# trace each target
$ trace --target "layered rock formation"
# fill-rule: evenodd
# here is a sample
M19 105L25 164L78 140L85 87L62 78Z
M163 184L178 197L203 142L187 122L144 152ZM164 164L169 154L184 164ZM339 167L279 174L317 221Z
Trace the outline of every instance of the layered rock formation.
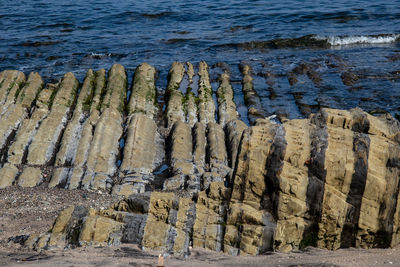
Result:
M389 115L374 117L358 109L347 110L323 109L305 119L285 120L278 122L265 117L254 90L248 66L243 67L243 89L248 100L249 118L253 125L249 126L240 120L234 101L228 73L221 73L216 93L211 87L206 63L201 61L197 74L192 64L174 63L169 73L164 117L156 116L165 108L157 104L156 70L145 62L135 70L132 86L128 93L126 73L122 65L114 65L109 72L89 70L81 88L72 74L68 74L57 84L44 86L38 74L32 73L25 83L24 76L17 72L0 72L1 90L6 90L4 103L8 103L0 118L2 140L0 178L0 186L35 186L42 184L70 189L81 188L125 195L125 199L105 210L95 210L77 206L66 209L59 216L50 232L44 235L32 235L26 242L27 246L37 249L92 245L115 245L124 242L137 244L146 250L155 250L182 255L190 254L190 247L204 248L236 255L258 255L271 250L288 251L310 246L331 249L350 247L387 247L397 245L400 241L399 211L400 123ZM212 97L217 96L217 108ZM21 79L13 85L13 79Z

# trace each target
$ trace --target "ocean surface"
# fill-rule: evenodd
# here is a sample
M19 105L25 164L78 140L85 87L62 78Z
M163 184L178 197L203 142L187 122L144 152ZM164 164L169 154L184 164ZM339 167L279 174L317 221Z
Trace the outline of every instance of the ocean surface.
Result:
M1 2L0 15L0 71L6 69L17 69L27 73L37 70L47 82L61 78L64 73L71 71L82 81L88 69L108 68L115 63L123 64L126 68L131 82L133 73L138 64L146 62L155 66L159 72L157 84L161 92L166 86L168 69L173 61L189 61L195 64L204 59L210 66L213 89L217 88L218 69L223 61L230 70L239 110L244 117L245 111L240 81L241 77L238 66L242 63L250 64L253 68L255 88L260 97L266 112L270 114L285 114L291 118L303 117L321 107L350 108L358 106L371 113L389 112L394 116L400 116L400 1L293 1L219 0L192 1L188 0L162 1L113 1L109 0L97 1L79 0L73 1L15 0Z

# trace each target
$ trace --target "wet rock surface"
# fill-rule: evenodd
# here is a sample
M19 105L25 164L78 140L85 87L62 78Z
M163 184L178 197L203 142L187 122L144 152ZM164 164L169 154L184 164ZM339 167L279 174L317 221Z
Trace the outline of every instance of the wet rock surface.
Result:
M156 83L156 70L145 62L135 69L132 86L128 89L127 75L123 66L115 65L107 72L89 70L82 86L70 72L58 83L44 86L39 74L32 73L26 82L23 73L8 71L0 72L4 106L1 116L0 136L4 139L0 157L0 186L4 188L12 186L29 187L52 187L98 191L112 195L121 195L125 198L104 209L74 205L61 212L48 233L32 235L22 242L28 247L38 250L61 247L118 245L122 243L133 243L147 251L162 251L169 254L189 255L191 248L203 248L235 255L260 255L272 250L286 252L310 246L331 249L354 247L370 248L396 246L399 242L399 189L400 123L388 114L373 116L359 109L343 110L323 108L304 119L293 119L269 117L255 89L250 66L242 65L242 88L248 111L249 125L242 121L235 102L234 92L227 70L220 73L216 92L211 85L208 65L202 61L197 69L190 63L175 63L171 66L164 106L158 102ZM314 65L301 64L292 71L294 76L305 75L317 85L320 81ZM156 115L161 112L165 115L161 118Z

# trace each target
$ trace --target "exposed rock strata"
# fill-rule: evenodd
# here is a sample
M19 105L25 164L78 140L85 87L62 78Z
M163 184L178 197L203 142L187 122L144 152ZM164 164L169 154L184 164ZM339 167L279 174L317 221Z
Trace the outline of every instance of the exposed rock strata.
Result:
M242 81L242 90L244 95L244 99L246 104L248 108L248 118L251 124L254 124L257 119L259 118L263 118L267 115L266 114L262 106L261 101L256 91L254 90L253 79L251 75L251 69L249 65L245 65L241 66L241 71L243 76Z
M121 165L119 169L119 182L113 188L111 192L127 196L134 193L143 193L149 189L154 179L154 171L162 164L164 157L164 143L158 131L156 123L153 119L157 112L156 103L155 72L155 68L143 62L136 70L133 78L132 93L128 106L128 116L126 137L123 149L123 157Z
M255 92L248 66L243 68L243 88L253 126L249 127L238 118L228 75L222 74L217 92L218 110L218 124L215 119L215 108L206 62L200 62L198 76L191 64L174 63L170 70L165 121L159 121L155 82L155 68L143 63L135 70L130 99L127 105L127 76L122 65L115 65L110 69L107 79L104 69L96 72L89 70L81 88L73 75L69 73L56 85L49 84L42 90L43 83L39 75L33 72L25 83L23 74L15 71L0 72L2 110L0 116L1 149L0 188L12 185L35 186L43 184L71 189L80 188L125 195L126 199L105 210L90 210L77 206L61 212L49 234L33 235L25 242L27 246L36 249L59 247L97 245L114 245L124 242L137 244L147 250L157 250L182 255L190 254L190 247L200 247L232 254L255 255L271 250L290 251L310 245L330 249L349 247L385 247L400 244L399 160L400 156L400 123L389 115L374 117L359 109L345 110L323 109L306 119L284 120L279 124L265 117Z
M398 158L400 154L399 141L399 123L390 117L374 117L357 109L348 111L325 109L307 119L289 120L279 125L267 119L258 120L255 126L244 129L235 165L232 188L222 181L212 181L192 198L181 196L180 192L151 192L150 199L142 198L148 210L142 207L139 232L135 241L145 249L153 249L183 255L190 252L189 246L200 247L232 254L260 254L270 250L288 251L310 245L331 249L353 246L358 247L387 247L399 244L398 233ZM101 216L100 222L107 221L104 232L109 234L99 239L104 243L113 244L122 242L124 220L112 210L92 212ZM171 152L171 166L177 166L191 160L191 149L181 145ZM179 121L174 127L173 132L185 140L189 125ZM133 194L124 202L136 202L140 195ZM210 162L219 158L215 152L210 152L209 157ZM129 205L120 203L114 206L125 207L127 214ZM72 244L68 240L61 244ZM147 220L142 218L148 213ZM88 220L92 215L86 215Z

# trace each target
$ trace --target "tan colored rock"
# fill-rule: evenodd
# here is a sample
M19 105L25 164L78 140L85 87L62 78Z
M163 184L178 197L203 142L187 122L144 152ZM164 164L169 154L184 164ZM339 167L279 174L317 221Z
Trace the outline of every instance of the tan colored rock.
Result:
M196 102L198 99L194 93L192 87L197 86L196 82L199 82L194 80L195 73L193 65L189 62L186 62L186 72L189 82L185 96L184 110L185 112L186 118L186 122L193 128L195 124L198 120L197 115L197 106Z
M206 136L206 131L205 127L201 122L197 122L194 127L194 142L193 161L199 170L203 169L204 170L206 162L206 141L207 143Z
M176 223L176 211L174 208L174 202L176 202L174 193L158 192L152 192L150 200L149 212L145 228L142 243L143 250L170 251L173 247L173 243L169 243L173 240L171 235L174 235L175 233L173 225Z
M76 141L79 142L75 155L72 169L68 168L60 168L59 170L55 170L53 177L60 177L57 179L67 180L66 186L70 189L75 189L80 187L81 181L85 173L84 169L87 162L88 157L88 153L90 149L91 142L93 138L94 130L100 116L101 102L102 101L101 97L103 93L107 90L106 83L105 71L106 70L102 69L96 72L95 85L94 95L90 104L90 114L88 118L85 122L78 140ZM85 111L88 105L84 102L82 107Z
M125 109L124 105L126 97L127 85L127 80L125 68L119 64L114 64L110 69L108 75L108 80L107 87L105 90L105 95L100 104L100 111L102 112L108 109L111 109L117 112L117 111L121 113Z
M164 183L164 190L171 190L184 189L186 181L188 180L189 176L194 174L194 166L192 160L192 152L193 148L191 130L190 126L183 122L179 121L175 123L170 135L171 145L169 159L170 157L171 174L172 172L173 177L168 178Z
M172 131L171 139L172 143L171 152L170 159L171 157L171 164L174 173L182 172L184 174L189 174L193 171L189 170L181 169L179 163L184 162L192 162L192 153L193 147L192 142L191 129L189 125L185 123L181 122L176 122Z
M199 80L198 99L199 97L198 109L199 121L205 125L211 122L215 122L215 107L214 102L212 97L213 91L209 80L208 67L207 63L202 60L199 64Z
M20 104L23 108L30 109L33 102L36 98L43 87L44 84L42 79L38 73L37 72L33 72L29 75L28 79L16 96L16 105Z
M247 126L243 121L239 120L233 120L229 122L228 122L225 127L227 142L226 141L227 147L227 151L229 163L229 167L234 168L235 168L235 165L241 139L243 131L247 128Z
M91 97L95 94L94 90L96 89L94 81L95 81L95 74L91 69L87 73L85 80L79 94L76 106L71 120L64 131L60 148L56 156L55 163L55 167L67 167L65 168L57 168L53 174L53 176L49 184L49 187L59 186L64 187L67 182L69 174L71 171L71 167L74 163L80 139L87 117L87 112L89 112L91 104Z
M125 70L120 64L114 64L109 72L105 98L101 101L101 114L96 124L87 157L86 164L86 170L81 183L81 187L85 189L97 189L107 191L111 189L113 182L113 178L117 172L117 157L119 154L119 140L123 133L122 122L123 124L123 118L121 113L124 109L124 104L126 95L127 83ZM78 177L73 174L75 186L77 183Z
M230 189L225 187L223 182L212 182L208 191L202 191L198 194L198 198L196 206L196 217L193 229L193 247L207 248L216 251L222 251L225 222L225 218L227 211L228 201L230 193Z
M157 130L157 125L152 119L143 114L139 113L138 114L134 114L129 123L126 141L123 154L124 156L119 172L119 177L122 179L121 184L113 186L113 193L120 194L128 196L134 193L141 193L145 192L145 187L154 180L153 171L162 163L164 151L163 150L163 142L160 135Z
M43 82L40 76L36 73L31 73L28 80L24 86L17 92L19 93L16 97L16 103L8 102L7 109L1 114L0 121L0 158L2 161L6 161L8 156L7 153L7 148L13 140L14 137L17 131L30 110L32 103L36 97L37 93L41 90L43 86Z
M112 177L116 174L117 170L116 162L119 151L119 140L122 134L122 123L123 123L121 115L117 112L111 109L106 109L101 115L96 125L90 148L88 152L85 175L82 181L82 187L85 189L90 189L109 190L112 183Z
M189 62L186 62L187 70L188 77L190 82L194 81L193 80L193 78L195 74L193 64Z
M277 216L277 224L274 239L274 249L281 251L288 251L299 248L304 242L302 243L305 228L309 227L309 222L306 214L308 210L307 201L308 171L308 167L305 163L310 159L311 143L310 134L314 126L307 119L302 120L293 120L285 122L283 126L285 131L285 139L287 143L281 173L277 176L279 185L280 192L278 197Z
M1 114L6 111L7 111L9 105L14 103L15 101L16 94L20 89L26 78L25 77L24 73L21 72L16 70L5 70L1 72L2 79L0 81L0 104L1 106L0 110L0 114Z
M33 112L30 119L25 119L23 120L18 132L16 133L15 140L8 149L7 160L8 161L0 171L0 187L3 188L12 185L19 172L18 168L15 166L22 163L25 156L28 148L33 139L36 134L40 124L47 116L49 111L48 108L49 100L52 93L52 89L48 87L48 88L42 90L39 95L36 104L37 108Z
M246 104L248 108L248 117L251 124L255 123L257 119L261 118L261 119L266 117L266 114L262 106L261 101L257 93L254 89L253 80L250 73L251 71L250 66L246 65L242 66L241 71L243 75L242 84L242 90L244 95L244 99Z
M368 115L370 139L367 162L366 166L367 172L365 183L365 188L362 197L359 209L358 229L356 238L355 245L363 248L395 246L400 243L399 234L399 201L398 203L399 195L399 169L398 160L400 155L399 144L394 133L399 131L392 131L389 126L395 121L391 118L376 118Z
M12 185L19 172L19 170L14 164L6 163L0 171L0 188L4 188Z
M80 91L75 109L71 120L66 128L64 132L63 138L59 152L57 153L55 165L56 166L70 165L74 160L75 155L78 142L76 142L80 135L85 117L83 105L86 101L90 108L90 101L91 103L90 95L94 93L95 87L94 88L95 73L90 69L87 73L84 82Z
M120 222L111 218L104 216L93 210L90 210L82 227L79 238L80 245L92 245L96 246L113 245L117 245L119 244L124 225Z
M189 249L190 245L190 241L193 228L194 221L195 215L196 217L195 210L195 204L191 198L180 198L176 224L176 237L174 241L173 252L178 255L189 255L190 253Z
M56 151L56 147L59 141L67 122L67 117L70 113L70 109L74 101L75 96L78 89L79 82L76 79L72 73L67 73L60 84L53 101L51 104L51 110L49 114L40 125L38 130L29 148L27 157L27 161L29 164L40 165L44 165L49 164L51 160L54 156Z
M179 88L180 84L182 81L185 71L183 63L178 62L174 62L172 65L168 75L168 85L166 90L167 100L167 106L166 110L167 124L168 128L172 127L175 122L180 121L185 121L185 115L183 109L183 102L182 104L183 95Z
M155 75L156 73L155 68L146 63L142 63L142 64L138 66L135 72L134 77L133 83L132 92L128 106L129 114L137 113L140 112L146 115L150 118L154 117L158 111L155 105L156 99L157 91L155 87Z
M207 162L209 162L210 166L210 171L216 173L223 179L230 174L231 170L228 166L228 161L226 148L225 141L225 134L223 129L221 125L214 123L209 123L208 126L207 136L208 156Z
M41 169L37 167L27 167L25 168L24 168L21 174L18 179L18 185L22 187L33 187L37 186L41 183L43 182L43 175Z
M238 119L238 113L236 110L236 105L233 99L233 90L230 84L229 79L229 74L223 73L220 78L220 84L217 90L218 111L219 123L223 128L228 122Z
M48 244L48 246L53 247L57 246L64 245L67 227L70 220L74 211L74 206L72 206L60 212L52 228L52 230L50 238Z
M274 232L276 223L273 217L271 199L265 199L263 195L268 194L268 190L265 176L268 175L267 164L268 155L270 155L273 142L265 142L268 140L274 140L277 131L280 126L275 125L265 120L265 125L259 126L254 126L244 131L241 143L241 147L236 166L236 170L227 220L226 233L224 239L224 251L233 254L249 254L256 255L268 250L272 249Z
M318 234L320 240L318 245L330 249L336 249L340 248L341 242L341 233L343 229L348 211L350 209L349 205L346 201L352 179L354 175L354 165L356 160L353 150L353 132L347 126L353 118L349 112L345 112L337 114L330 114L329 110L325 110L328 114L327 123L328 145L325 154L325 161L324 165L326 169L324 192L321 219L319 225L320 230Z

